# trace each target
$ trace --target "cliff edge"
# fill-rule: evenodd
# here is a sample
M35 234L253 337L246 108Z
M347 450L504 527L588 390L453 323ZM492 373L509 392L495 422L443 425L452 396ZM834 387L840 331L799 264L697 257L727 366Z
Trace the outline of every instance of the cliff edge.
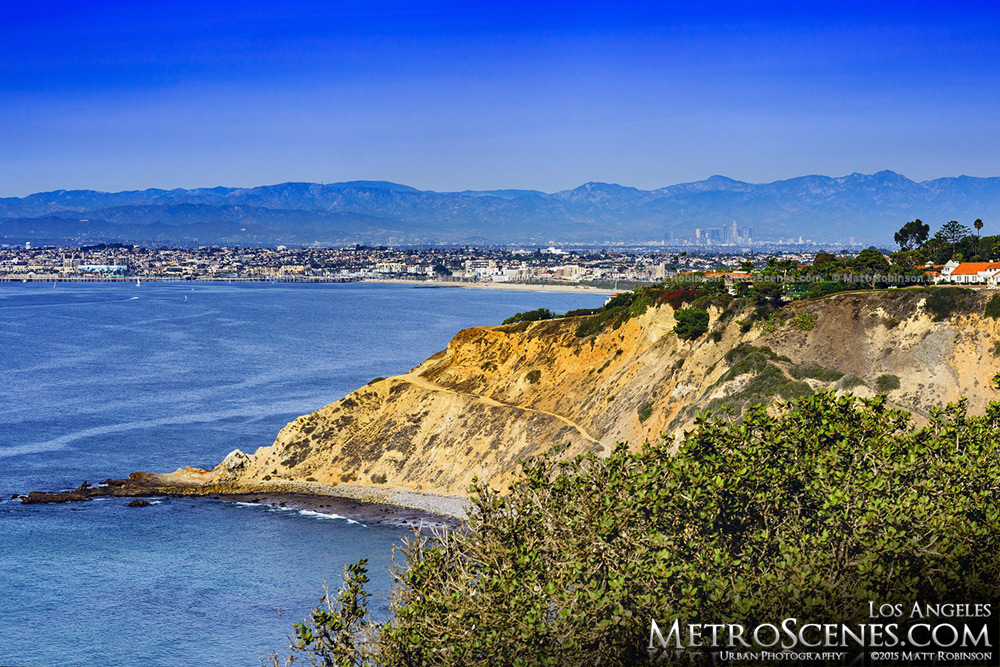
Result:
M564 456L608 452L620 441L638 448L644 441L679 435L704 409L740 411L750 403L788 399L825 389L868 394L882 390L894 404L926 417L931 407L967 397L974 412L999 396L990 380L1000 369L1000 321L983 315L985 304L995 292L936 288L836 294L812 303L797 302L782 308L780 318L749 326L749 312L709 305L710 332L690 342L674 334L675 310L666 303L649 307L643 313L582 336L583 316L463 330L443 350L405 374L370 382L342 399L295 420L280 431L274 443L248 455L236 449L211 471L188 469L153 477L157 483L230 489L311 488L328 493L333 484L354 496L404 491L463 495L475 476L502 487L514 477L519 459L543 453L555 444L565 445Z

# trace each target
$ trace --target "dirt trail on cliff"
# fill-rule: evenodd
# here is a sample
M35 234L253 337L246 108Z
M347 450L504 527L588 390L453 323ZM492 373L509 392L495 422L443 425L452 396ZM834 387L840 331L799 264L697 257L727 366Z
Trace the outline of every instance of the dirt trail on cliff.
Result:
M554 418L575 429L588 440L596 444L600 444L599 440L595 438L577 423L562 415L544 410L504 402L485 396L470 392L461 392L438 385L411 372L398 378L406 381L430 391L436 391L463 395L473 398L493 407L506 407L544 415Z

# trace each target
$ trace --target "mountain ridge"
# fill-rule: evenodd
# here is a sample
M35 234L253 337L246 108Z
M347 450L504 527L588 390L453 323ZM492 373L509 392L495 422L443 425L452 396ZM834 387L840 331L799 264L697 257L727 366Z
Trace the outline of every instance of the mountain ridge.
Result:
M757 184L717 175L702 180L645 190L626 185L593 181L554 193L514 189L438 192L385 181L356 180L333 183L290 182L249 187L174 188L103 192L95 190L56 190L0 199L0 239L7 241L152 241L145 226L161 223L177 228L160 241L216 243L348 243L353 242L444 243L478 242L515 243L630 241L680 241L694 236L694 231L733 225L752 229L755 242L802 237L828 243L844 243L853 237L860 242L889 243L894 232L905 222L918 216L936 226L948 220L1000 219L1000 177L953 176L917 182L888 169L871 174L854 173L838 177L810 175ZM76 228L68 224L48 238L44 232L25 232L25 221L44 219L89 222ZM256 225L256 232L244 234L231 223L242 220Z

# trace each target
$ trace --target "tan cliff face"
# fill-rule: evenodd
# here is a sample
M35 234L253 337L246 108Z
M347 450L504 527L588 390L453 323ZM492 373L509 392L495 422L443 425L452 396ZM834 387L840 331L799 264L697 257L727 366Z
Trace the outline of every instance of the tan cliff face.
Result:
M576 337L582 317L461 330L445 349L406 374L376 381L284 427L273 443L249 455L236 451L200 481L233 486L305 482L325 485L349 482L457 494L465 493L475 476L502 487L516 475L519 459L543 453L555 444L566 445L565 455L608 452L619 441L636 447L665 433L672 436L689 427L699 410L728 404L738 409L745 401L768 400L826 388L871 393L880 375L898 375L899 388L888 392L891 402L924 415L930 407L968 396L974 411L999 396L989 381L1000 368L994 348L1000 337L1000 322L980 315L988 294L973 294L974 312L933 323L918 294L900 290L898 294L874 293L848 294L788 307L792 314L806 311L815 317L815 327L807 331L788 323L772 331L742 330L739 321L746 313L721 321L718 311L710 310L712 334L684 342L674 334L674 311L666 304L587 338ZM757 354L737 369L748 342L772 356Z

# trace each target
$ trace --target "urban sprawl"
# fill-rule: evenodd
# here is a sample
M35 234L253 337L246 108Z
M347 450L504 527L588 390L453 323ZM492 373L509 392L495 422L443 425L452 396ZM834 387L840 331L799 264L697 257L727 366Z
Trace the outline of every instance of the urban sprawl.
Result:
M273 248L242 247L150 248L136 245L104 244L82 247L33 247L29 244L0 247L0 280L59 281L110 280L273 280L338 281L384 279L437 280L480 282L602 284L655 282L682 272L734 270L748 261L764 261L771 254L742 252L734 248L729 252L639 251L545 248L444 248L422 249L358 246L342 248L315 247L295 248L280 246ZM785 261L810 262L815 252L784 252L779 255Z

